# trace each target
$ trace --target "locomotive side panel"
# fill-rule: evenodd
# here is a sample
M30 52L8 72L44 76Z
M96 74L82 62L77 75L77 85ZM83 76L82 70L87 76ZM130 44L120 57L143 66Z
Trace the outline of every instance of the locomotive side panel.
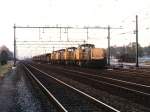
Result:
M83 58L82 54L83 56L82 49L76 49L75 52L75 59L76 61L81 60L83 60Z
M91 60L100 60L105 58L106 57L106 53L104 49L98 48L92 48L91 51Z

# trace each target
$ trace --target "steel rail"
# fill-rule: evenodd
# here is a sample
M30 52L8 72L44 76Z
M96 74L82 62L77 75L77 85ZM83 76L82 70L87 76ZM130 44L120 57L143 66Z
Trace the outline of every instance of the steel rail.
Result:
M28 65L31 67L42 73L47 76L53 79L59 83L64 85L68 87L81 94L85 96L90 99L96 103L100 104L100 105L104 107L102 108L106 108L109 110L107 111L114 112L120 112L120 111L111 106L110 106L107 104L89 95L82 91L81 91L78 89L62 81L58 79L43 71L31 65Z
M117 70L114 72L119 73L119 72L124 73L137 73L137 76L142 77L150 77L150 75L147 74L143 74L143 71L145 73L149 73L150 74L150 71L144 71L146 70L135 72L137 71L130 71L132 70L125 71L121 71ZM133 76L133 75L132 74L132 76Z
M148 85L140 84L132 82L122 80L118 79L116 79L108 77L96 75L83 72L79 71L72 70L64 69L62 70L64 70L72 72L74 72L86 75L91 76L99 77L102 78L109 79L115 81L122 82L128 84L139 86L147 88L150 88L150 86Z
M125 90L126 90L138 93L143 95L150 96L150 93L147 93L133 89L127 88L128 87L123 87L118 85L106 82L97 80L96 79L92 79L85 77L86 78L90 80L96 81L96 82L105 84L116 87L121 88ZM89 73L85 73L83 72L84 73L81 72L74 71L75 73L78 73L83 74L83 73L86 75ZM64 70L68 71L73 72L73 71L73 70L63 69ZM145 85L144 85L142 86L149 87ZM79 77L83 77L85 76L81 76ZM131 83L133 84L132 81ZM92 76L92 75L91 74L91 76ZM126 82L127 84L127 81Z
M44 90L44 92L45 90L47 94L52 98L56 105L59 110L59 111L64 112L68 112L63 106L52 94L44 85L40 82L28 68L23 64L25 68L30 74L33 78Z

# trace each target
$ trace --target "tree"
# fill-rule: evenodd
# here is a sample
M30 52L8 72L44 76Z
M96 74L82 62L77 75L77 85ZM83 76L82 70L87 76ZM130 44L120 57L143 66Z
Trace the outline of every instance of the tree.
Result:
M7 61L12 59L13 55L14 54L10 51L9 50L6 46L2 46L1 48L0 46L0 63L3 65L7 63Z
M136 42L131 42L133 43L129 43L127 47L127 52L128 54L136 57ZM138 53L139 57L142 57L144 54L143 49L139 43L138 45L138 51L139 55Z
M8 59L8 55L7 51L3 50L2 50L0 55L0 59L1 65L7 64Z
M136 44L137 43L134 42L130 43L126 46L116 47L118 46L113 46L110 48L111 54L111 56L113 56L119 59L121 60L119 61L131 62L135 62L136 60ZM139 46L139 50L138 48L139 53L139 57L143 56L144 54L143 48L139 45L141 44L137 45Z
M119 57L120 61L129 62L135 62L136 60L136 43L134 42L130 43L128 45L125 49L124 51L123 49L124 53L122 53ZM143 56L143 49L139 44L138 47L139 45L138 52L139 57Z
M144 55L149 56L150 56L150 45L148 46L143 48L144 54Z

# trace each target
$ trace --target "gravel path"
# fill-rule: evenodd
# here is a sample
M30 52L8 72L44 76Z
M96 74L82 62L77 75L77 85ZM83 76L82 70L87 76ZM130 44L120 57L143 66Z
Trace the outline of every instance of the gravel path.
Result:
M50 111L49 106L50 108L49 104L43 104L47 101L44 101L44 98L39 99L41 98L40 97L31 84L28 80L25 79L28 78L24 76L22 71L17 67L19 69L14 69L9 72L4 78L5 79L0 80L0 112L48 112ZM43 101L40 100L42 99ZM39 94L41 94L40 92Z
M17 79L15 75L15 70L12 70L9 74L8 73L4 79L0 81L0 108L1 112L7 112L11 111L13 112L15 111L14 106L15 108L15 102L14 104L15 100L16 91L16 87L15 84L16 86L16 81Z

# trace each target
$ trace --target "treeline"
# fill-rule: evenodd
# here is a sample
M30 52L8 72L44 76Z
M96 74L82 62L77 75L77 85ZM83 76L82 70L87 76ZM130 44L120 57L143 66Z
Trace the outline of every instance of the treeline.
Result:
M112 46L110 49L110 53L112 58L113 57L117 58L121 61L130 62L135 62L136 56L136 43L134 42L132 43L130 43L126 46L119 47L115 46ZM146 56L150 56L150 45L146 47L141 47L140 43L139 45L138 43L139 48L138 53L139 53L139 57Z
M5 46L1 46L0 49L0 61L1 65L7 64L8 59L9 60L12 60L13 58L13 53Z

